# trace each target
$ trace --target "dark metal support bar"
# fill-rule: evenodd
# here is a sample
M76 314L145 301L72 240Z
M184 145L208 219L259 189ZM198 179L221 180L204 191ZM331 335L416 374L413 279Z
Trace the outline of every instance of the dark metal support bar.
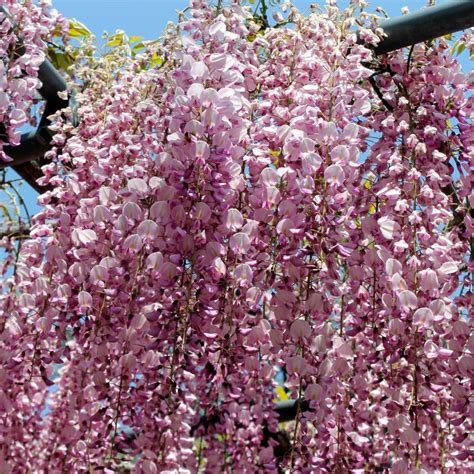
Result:
M10 166L17 166L30 161L42 158L46 152L50 149L49 140L45 139L38 131L28 133L21 135L21 142L19 146L10 146L4 147L5 153L13 159L13 162L5 162L0 163L0 168L4 168Z
M416 12L380 22L380 26L387 35L374 50L376 54L380 54L385 53L452 33L474 26L474 0L452 0L435 6L428 7Z
M43 158L45 153L52 148L50 144L52 135L48 127L51 124L47 117L68 106L72 98L68 101L60 98L57 93L67 90L67 85L65 80L49 61L45 60L39 70L38 76L43 86L38 90L46 102L45 109L36 131L28 133L22 135L20 145L15 147L9 146L4 147L5 153L13 159L13 162L0 162L0 169L11 166L24 180L38 192L44 192L46 188L37 184L37 180L42 177L41 166L46 163Z
M288 401L279 402L275 404L275 410L278 416L278 422L287 422L295 419L299 404L299 411L307 411L310 409L308 401L304 400L286 400Z
M38 76L43 85L39 90L39 92L43 98L47 101L48 105L57 110L64 108L68 106L68 100L62 99L58 96L58 92L67 91L67 84L63 76L59 72L51 63L49 60L45 60L40 67Z

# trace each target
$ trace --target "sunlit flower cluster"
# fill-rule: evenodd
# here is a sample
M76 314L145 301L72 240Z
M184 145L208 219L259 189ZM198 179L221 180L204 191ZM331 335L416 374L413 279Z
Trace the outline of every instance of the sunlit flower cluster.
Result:
M292 27L260 29L246 6L211 7L203 0L192 0L190 10L164 32L162 62L147 67L156 51L108 64L108 73L94 75L85 67L77 73L94 77L94 81L79 81L79 126L74 130L64 117L57 120L51 162L44 170L43 183L54 187L39 198L43 206L0 301L0 472L41 472L215 472L463 472L469 457L468 434L471 416L474 338L469 317L472 294L472 167L474 160L472 73L464 74L444 39L375 59L369 45L356 44L354 6L343 12L330 3L326 10L305 17L290 8ZM279 425L274 402L277 383L288 398L305 400L290 423ZM360 35L375 43L379 38L368 28Z

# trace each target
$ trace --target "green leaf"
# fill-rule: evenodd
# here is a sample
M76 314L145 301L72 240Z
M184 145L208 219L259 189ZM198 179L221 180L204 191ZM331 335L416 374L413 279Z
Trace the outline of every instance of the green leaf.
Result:
M289 399L289 398L285 390L282 386L278 386L275 389L276 395L277 395L276 399L277 403L279 401L285 401Z
M123 45L123 41L119 40L110 40L112 41L108 41L105 45L107 47L112 47L119 46Z
M91 32L87 27L77 20L73 18L69 20L69 29L68 36L72 38L86 38L92 36Z
M151 65L154 66L159 66L163 64L163 58L158 55L155 52L152 56Z
M457 46L456 55L459 56L466 48L466 47L465 43L461 43Z
M129 42L132 43L143 40L144 38L141 36L132 36L129 38Z
M140 42L133 46L132 51L135 52L139 51L140 50L145 48L145 46L143 42Z
M58 69L63 70L67 72L71 65L74 63L75 59L73 55L56 50L53 48L48 48L48 56L52 64Z
M126 44L128 41L128 37L123 33L117 33L115 34L110 36L106 44L104 45L107 47L111 47L120 46Z

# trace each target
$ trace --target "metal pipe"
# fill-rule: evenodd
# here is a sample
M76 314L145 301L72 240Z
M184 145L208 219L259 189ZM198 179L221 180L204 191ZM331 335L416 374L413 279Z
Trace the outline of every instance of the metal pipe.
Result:
M277 414L279 423L286 422L295 419L298 409L301 411L307 411L310 409L308 401L304 400L286 400L288 401L279 402L275 404L275 410Z
M26 162L42 158L46 152L50 149L49 140L45 140L40 133L33 131L35 132L26 133L21 136L21 144L18 146L7 146L3 148L6 154L14 160L11 162L0 161L0 169L12 166L17 166Z
M384 31L387 36L382 39L378 46L374 48L374 52L378 55L459 31L474 26L474 0L451 0L451 1L422 9L419 11L398 17L386 20L380 22L380 26Z
M62 99L58 96L58 92L62 92L67 90L67 84L65 80L56 68L51 63L47 58L39 68L38 77L42 84L41 88L38 91L43 98L49 103L47 104L53 106L57 111L68 106L68 99Z

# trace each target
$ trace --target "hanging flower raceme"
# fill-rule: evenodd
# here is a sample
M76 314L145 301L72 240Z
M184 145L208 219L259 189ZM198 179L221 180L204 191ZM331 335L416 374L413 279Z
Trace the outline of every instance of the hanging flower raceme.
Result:
M202 0L192 0L190 10L166 30L159 47L133 57L119 49L104 59L90 59L75 71L84 88L78 95L80 124L74 131L63 116L55 122L55 147L48 155L55 167L46 170L42 183L54 186L39 198L44 207L23 247L2 299L2 394L0 398L0 462L15 472L71 471L202 472L267 472L424 471L456 472L466 462L473 346L469 316L472 222L469 167L472 163L472 77L463 73L444 41L415 46L408 59L403 50L376 60L369 45L359 45L354 30L354 6L343 12L330 4L325 12L303 17L293 8L285 13L294 27L260 29L249 9L237 3L215 9ZM300 401L290 422L279 424L275 395ZM369 43L379 40L368 28L360 33ZM90 80L92 61L96 72L107 62L107 69Z

